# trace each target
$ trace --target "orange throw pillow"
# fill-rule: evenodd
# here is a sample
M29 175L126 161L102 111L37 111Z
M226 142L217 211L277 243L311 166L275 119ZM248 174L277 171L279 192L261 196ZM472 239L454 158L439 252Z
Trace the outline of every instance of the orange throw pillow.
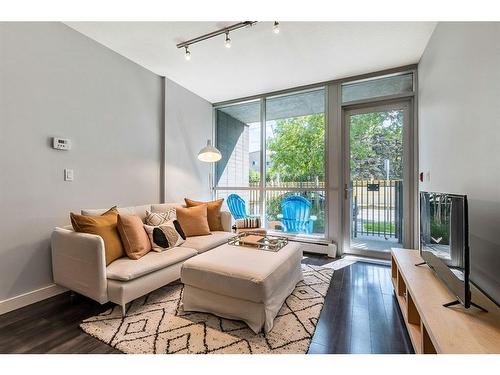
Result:
M125 255L124 251L117 228L117 219L118 213L116 206L99 216L87 216L70 213L71 222L73 227L76 232L93 234L99 236L103 239L105 247L105 253L106 265L108 265L115 260L124 256Z
M188 208L176 208L177 219L184 233L187 237L194 236L207 235L211 234L210 229L207 218L207 204L197 206Z
M186 198L185 200L187 207L194 207L205 204L207 205L207 218L209 226L211 231L224 231L221 220L221 209L224 199L219 199L214 201L204 202L196 201Z
M127 255L131 259L137 260L148 253L151 249L151 244L148 235L144 229L142 220L138 216L132 215L123 215L119 214L117 220L117 228Z

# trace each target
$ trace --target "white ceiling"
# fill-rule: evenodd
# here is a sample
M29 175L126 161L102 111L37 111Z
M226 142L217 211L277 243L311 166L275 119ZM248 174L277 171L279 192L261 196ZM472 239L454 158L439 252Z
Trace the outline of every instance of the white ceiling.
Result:
M159 75L165 76L213 103L278 90L371 72L418 62L435 27L435 22L280 22L280 34L273 34L271 22L260 22L250 28L241 29L231 33L232 47L228 49L224 47L224 35L194 45L190 48L192 55L191 61L185 61L184 50L176 49L176 44L226 26L235 22L66 22L67 25Z

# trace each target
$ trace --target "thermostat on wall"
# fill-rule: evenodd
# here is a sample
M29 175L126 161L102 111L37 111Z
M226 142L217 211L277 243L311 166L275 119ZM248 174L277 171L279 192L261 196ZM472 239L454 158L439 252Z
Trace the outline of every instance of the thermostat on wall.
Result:
M62 150L70 150L71 148L71 141L70 139L66 139L54 137L53 140L53 146L51 146L55 149Z

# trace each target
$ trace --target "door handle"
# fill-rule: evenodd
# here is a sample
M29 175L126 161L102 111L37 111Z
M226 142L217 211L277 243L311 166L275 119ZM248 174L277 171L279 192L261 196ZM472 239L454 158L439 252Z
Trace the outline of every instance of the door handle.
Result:
M348 184L345 184L344 189L344 195L345 199L348 199L349 198L349 194L352 190L353 189L349 187Z

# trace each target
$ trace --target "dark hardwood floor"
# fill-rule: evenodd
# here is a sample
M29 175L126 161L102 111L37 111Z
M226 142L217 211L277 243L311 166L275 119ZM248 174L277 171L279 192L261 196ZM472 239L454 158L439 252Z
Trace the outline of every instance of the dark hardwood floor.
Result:
M414 353L411 344L399 306L393 292L389 266L359 261L346 267L335 270L316 329L309 350L309 354L325 354L329 353L342 354L356 353L365 354L405 354ZM305 261L320 265L326 260L312 258Z
M85 333L78 327L82 320L104 311L113 304L102 305L85 297L78 295L71 297L68 292L0 316L0 353L96 353L122 353Z
M335 271L316 330L310 346L309 353L412 353L411 346L398 305L393 294L389 267L365 262L358 262ZM112 304L101 305L83 296L70 297L69 292L0 316L0 353L121 353L115 349L84 333L78 326L83 319L107 310ZM308 255L304 262L319 265L330 263L332 259L321 256Z

